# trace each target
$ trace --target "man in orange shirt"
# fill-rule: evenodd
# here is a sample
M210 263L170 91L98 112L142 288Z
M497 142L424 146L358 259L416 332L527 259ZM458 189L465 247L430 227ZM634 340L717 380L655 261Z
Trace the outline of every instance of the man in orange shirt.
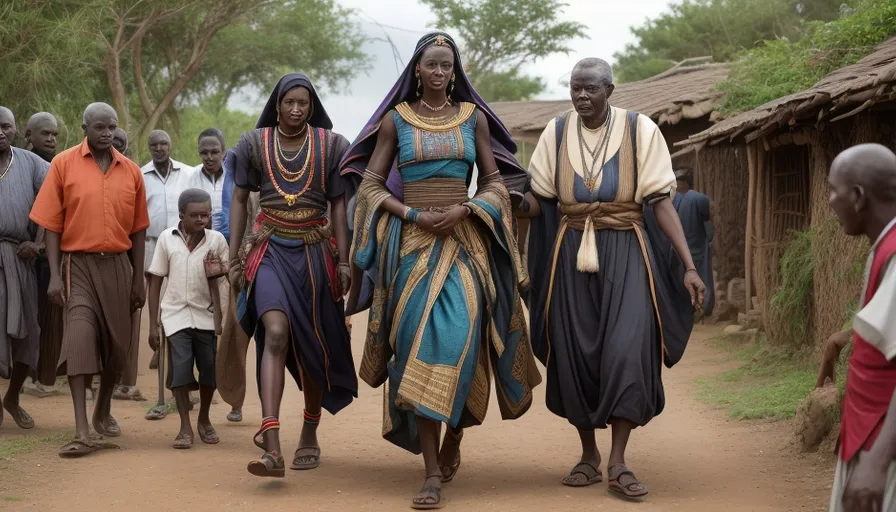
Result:
M65 325L59 365L65 365L75 411L76 434L74 440L63 447L59 453L63 457L82 456L104 448L118 448L112 444L90 437L86 412L85 389L93 375L101 374L101 385L95 403L92 425L98 434L109 437L122 435L119 426L111 415L111 399L114 387L128 362L132 312L142 307L145 300L145 287L142 274L146 228L149 224L143 178L138 167L112 147L113 134L118 124L116 111L105 103L93 103L85 109L82 128L87 136L82 143L56 156L31 211L30 219L46 229L46 249L51 271L48 293L52 301L65 307L64 318Z

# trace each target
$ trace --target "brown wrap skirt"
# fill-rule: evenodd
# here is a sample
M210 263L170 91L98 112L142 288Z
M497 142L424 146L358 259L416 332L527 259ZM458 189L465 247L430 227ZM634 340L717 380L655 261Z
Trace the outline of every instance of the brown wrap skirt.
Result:
M130 354L132 313L130 309L133 269L126 253L69 253L64 255L64 269L66 293L64 320L65 324L59 366L66 365L65 373L70 376L99 374L108 371L120 375L125 371Z

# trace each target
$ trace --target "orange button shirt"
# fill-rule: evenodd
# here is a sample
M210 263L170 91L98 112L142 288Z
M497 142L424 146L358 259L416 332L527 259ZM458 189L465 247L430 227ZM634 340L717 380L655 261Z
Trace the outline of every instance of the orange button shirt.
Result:
M37 196L30 214L30 219L48 230L61 234L61 250L65 252L120 253L131 249L130 236L148 228L149 221L144 181L139 167L112 148L113 159L107 171L103 173L91 153L86 137L82 143L59 154L53 159L46 179Z

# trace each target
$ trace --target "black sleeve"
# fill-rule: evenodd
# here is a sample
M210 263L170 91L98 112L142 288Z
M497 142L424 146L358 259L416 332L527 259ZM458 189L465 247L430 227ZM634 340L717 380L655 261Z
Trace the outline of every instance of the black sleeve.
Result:
M325 193L328 198L338 198L346 193L346 188L345 178L341 175L339 165L350 144L348 140L343 136L332 132L328 138L330 145L328 153L326 187Z
M235 186L255 192L259 191L262 180L262 172L255 156L258 152L260 141L256 131L246 132L241 136L237 145L233 150L234 154L234 182Z

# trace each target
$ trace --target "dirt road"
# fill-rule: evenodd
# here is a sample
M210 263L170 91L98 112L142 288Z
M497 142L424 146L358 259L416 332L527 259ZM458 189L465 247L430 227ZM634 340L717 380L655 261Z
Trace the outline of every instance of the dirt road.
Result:
M716 332L703 328L696 331L683 362L664 374L667 398L667 410L644 429L634 431L628 463L650 487L650 497L638 505L619 501L606 493L606 483L582 489L564 488L559 482L578 457L578 436L570 426L544 409L543 386L538 388L533 409L518 421L502 422L495 403L485 425L468 431L463 444L463 464L455 481L442 492L448 510L484 511L612 510L715 512L826 510L832 465L818 457L800 457L790 446L787 424L735 422L696 400L695 380L724 370L731 364L705 341ZM260 480L245 472L246 462L260 454L250 441L261 415L252 378L243 424L228 424L224 418L229 409L223 402L211 411L222 441L217 447L198 444L191 450L176 451L170 447L178 426L175 416L156 423L143 420L145 402L114 402L113 412L123 428L120 452L105 452L79 460L61 460L54 444L0 463L0 511L124 510L129 512L148 511L294 510L351 511L407 510L410 497L421 485L422 460L381 440L382 392L362 385L360 398L337 417L325 415L320 432L323 466L311 472L289 472L284 480ZM25 435L44 436L73 430L70 400L64 396L39 399L25 396L22 403L34 417L39 427ZM301 427L302 397L288 380L282 414L284 449L290 454ZM154 394L156 378L141 361L140 387L148 397ZM360 358L365 320L355 319L354 340L356 363ZM0 429L1 436L23 435L8 419ZM601 431L598 441L606 456L609 452L609 434Z

